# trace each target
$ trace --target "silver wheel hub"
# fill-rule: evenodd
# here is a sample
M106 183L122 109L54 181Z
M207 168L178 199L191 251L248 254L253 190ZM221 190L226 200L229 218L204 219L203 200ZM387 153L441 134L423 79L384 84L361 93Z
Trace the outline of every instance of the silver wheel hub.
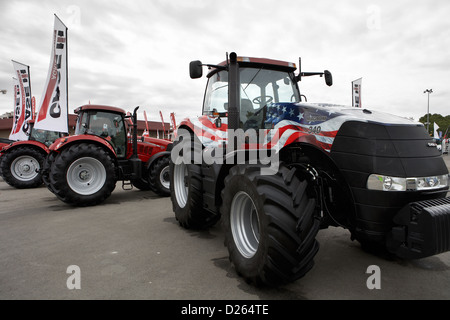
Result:
M189 188L188 187L188 171L186 166L183 162L174 166L174 173L173 171L174 179L174 189L175 197L180 208L184 208L187 204L188 192Z
M236 193L232 201L230 213L230 224L234 242L241 255L246 258L252 258L258 250L260 238L260 231L258 211L252 199L245 191L241 191Z
M84 181L88 180L91 176L89 172L89 171L84 170L80 172L79 175L80 179Z
M169 189L170 187L170 181L169 170L169 166L165 166L167 167L164 167L160 174L160 180L161 184L164 188Z
M32 180L39 174L40 166L38 161L34 157L28 156L20 156L15 159L11 164L11 173L15 179L22 181L28 181Z
M97 192L104 186L107 177L106 170L103 164L98 160L94 158L88 157L84 157L76 160L69 166L66 176L67 182L70 188L75 192L82 195L91 195Z

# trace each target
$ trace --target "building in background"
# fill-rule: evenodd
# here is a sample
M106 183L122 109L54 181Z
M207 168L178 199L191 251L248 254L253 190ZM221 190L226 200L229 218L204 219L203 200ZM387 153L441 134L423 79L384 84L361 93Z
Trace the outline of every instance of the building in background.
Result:
M8 112L0 116L0 138L8 138L12 128L13 122L13 112ZM171 128L170 123L164 121L164 129L161 121L148 121L149 133L149 137L157 137L158 132L161 139L162 137L162 132L172 132ZM75 125L77 116L74 114L69 114L69 134L72 135L74 134ZM138 120L138 135L142 135L142 134L146 128L146 124L144 120ZM169 137L165 136L166 140Z

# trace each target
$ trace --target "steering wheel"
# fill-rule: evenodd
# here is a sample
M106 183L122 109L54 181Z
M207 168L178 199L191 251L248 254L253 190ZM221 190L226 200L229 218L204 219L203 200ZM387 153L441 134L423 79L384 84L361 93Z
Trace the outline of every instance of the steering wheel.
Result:
M271 96L260 96L256 97L251 101L255 104L261 104L263 100L264 97L266 99L266 103L269 103L273 101L273 97Z

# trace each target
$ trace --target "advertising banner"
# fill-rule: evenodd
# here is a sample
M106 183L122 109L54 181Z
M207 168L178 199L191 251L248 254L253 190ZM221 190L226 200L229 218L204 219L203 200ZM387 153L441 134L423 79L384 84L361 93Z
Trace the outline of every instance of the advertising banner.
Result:
M439 134L437 129L440 127L434 122L434 139L435 139L439 140L441 137L441 135Z
M35 128L59 132L64 132L68 133L68 115L67 68L67 28L55 14L52 48L50 63L47 79L41 99L41 102L35 124Z
M14 94L15 96L13 122L12 129L9 138L11 140L28 140L31 131L29 121L33 119L32 106L31 81L30 80L30 70L29 66L23 64L12 60L15 74L15 84L14 86L15 90Z
M361 108L362 105L361 100L361 90L362 78L352 81L352 106L356 107Z

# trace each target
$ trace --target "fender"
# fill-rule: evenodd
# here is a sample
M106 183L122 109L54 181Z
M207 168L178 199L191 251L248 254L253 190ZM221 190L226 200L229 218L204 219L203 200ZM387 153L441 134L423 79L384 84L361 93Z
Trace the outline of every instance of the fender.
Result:
M87 142L99 144L105 146L109 150L116 156L115 150L108 141L103 138L93 135L85 134L81 134L83 135L70 136L57 139L49 148L49 151L54 152L60 152L61 150L70 146L74 143L83 142Z
M177 129L177 131L178 131L182 129L194 131L194 126L191 120L191 118L186 118L185 120L184 118Z
M1 153L4 153L19 146L31 146L31 147L39 149L43 151L47 154L50 152L50 149L44 144L40 142L31 140L25 140L23 141L16 141L10 144L3 147L3 149L1 149Z
M179 131L184 129L194 133L195 136L197 137L204 147L213 146L220 144L227 141L228 119L223 117L220 128L216 126L215 119L206 115L202 115L204 116L185 119L181 122L179 127L177 131L177 136L179 135Z
M2 149L2 148L7 146L15 142L16 141L4 138L0 138L0 153Z
M172 151L163 151L158 153L157 153L152 156L147 162L145 165L146 169L149 169L154 162L155 161L160 158L165 156L169 156L170 158L171 152Z

